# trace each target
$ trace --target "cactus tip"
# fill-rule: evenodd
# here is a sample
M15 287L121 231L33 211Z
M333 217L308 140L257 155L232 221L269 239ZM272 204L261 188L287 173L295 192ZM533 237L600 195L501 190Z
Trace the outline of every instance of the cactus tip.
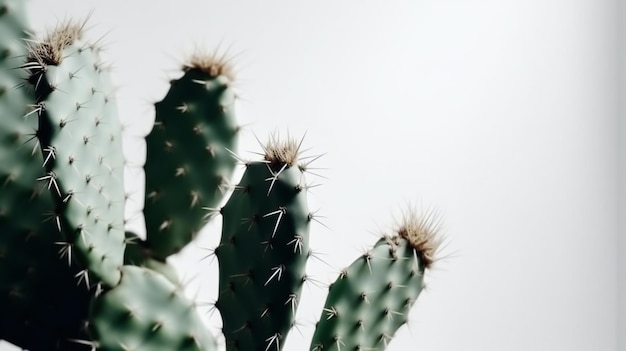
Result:
M264 158L270 165L274 165L278 164L282 165L293 166L298 160L300 155L302 140L299 141L289 137L284 140L279 140L279 136L275 133L270 136L270 137L267 143L263 145L264 154Z
M430 268L437 259L437 255L443 241L440 232L441 223L439 212L432 210L419 212L411 208L404 212L396 233L401 237L408 241L411 246L415 249L421 261L426 268Z
M63 59L62 53L63 49L82 37L87 19L81 21L75 20L67 20L61 23L53 30L46 35L42 40L29 43L29 50L27 62L36 62L43 65L51 64L58 65Z
M197 69L207 73L213 77L224 76L231 81L235 80L234 70L228 59L223 56L219 57L215 54L208 54L204 52L197 51L193 54L192 54L188 61L183 64L183 70L186 71L193 69Z

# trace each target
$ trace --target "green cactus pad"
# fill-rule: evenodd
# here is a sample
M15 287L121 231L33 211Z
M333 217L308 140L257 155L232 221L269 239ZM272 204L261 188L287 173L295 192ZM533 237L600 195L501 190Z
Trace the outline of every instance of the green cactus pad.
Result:
M26 53L22 39L25 35L24 0L0 1L0 312L0 337L24 349L33 350L82 350L69 339L84 338L90 294L84 287L76 285L76 270L70 267L66 251L56 243L64 240L50 217L55 207L51 196L37 179L42 175L42 156L33 134L37 127L37 118L24 118L29 112L28 105L34 104L34 96L25 84L26 74L20 69Z
M171 82L171 87L164 99L155 105L156 113L155 125L146 139L147 155L145 167L146 179L146 193L144 213L146 221L147 245L156 259L162 260L179 251L193 239L205 223L203 207L217 207L222 200L237 162L227 150L234 151L236 147L238 128L234 115L235 94L231 86L233 78L225 64L209 58L196 57L185 69L182 77Z
M228 350L248 350L281 349L294 320L305 276L305 266L309 253L309 229L311 217L307 204L303 170L296 163L298 145L290 141L283 144L274 142L266 148L266 161L248 163L242 179L227 203L222 209L223 223L221 242L215 251L220 266L219 295L216 306L222 314L223 328Z
M348 268L343 270L336 281L330 286L328 296L320 320L317 324L310 348L311 351L344 350L384 350L400 326L407 322L410 309L424 288L424 271L432 265L439 242L429 220L421 220L416 217L409 217L394 236L384 236L368 251L352 263Z
M56 203L55 222L73 248L85 269L83 277L88 284L94 280L113 286L119 279L119 268L123 263L124 241L124 211L125 195L123 185L123 160L121 140L121 128L114 101L109 97L113 90L107 73L98 57L97 50L81 39L83 25L70 22L60 26L41 42L31 46L26 66L32 75L28 79L35 87L37 103L36 113L39 117L39 128L37 133L42 149L46 174L39 179L50 189Z
M91 312L90 324L94 346L101 351L174 351L211 351L216 349L215 342L204 326L192 303L185 298L175 285L161 275L151 270L133 266L123 266L119 285L103 293L94 301Z

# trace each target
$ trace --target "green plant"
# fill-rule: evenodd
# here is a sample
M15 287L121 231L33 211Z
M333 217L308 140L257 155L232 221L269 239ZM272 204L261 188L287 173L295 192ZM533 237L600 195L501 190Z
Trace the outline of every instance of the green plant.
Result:
M156 104L155 126L147 138L145 210L147 239L124 231L125 190L123 180L122 131L107 69L99 59L98 48L83 38L84 22L68 21L38 40L30 38L19 71L16 62L0 61L0 87L23 85L1 96L0 164L2 213L0 227L0 337L28 350L216 350L214 338L205 330L193 303L183 295L178 279L165 260L191 242L208 218L222 215L222 238L214 253L220 262L219 297L215 304L222 314L227 350L281 350L295 319L308 258L311 215L307 205L305 175L309 163L300 161L300 142L272 137L264 147L263 160L246 162L246 171L238 184L231 187L239 127L232 108L236 97L231 86L235 79L227 64L209 55L194 56L161 102ZM342 273L332 286L312 343L311 350L355 349L382 350L406 317L422 289L424 270L432 264L439 242L433 217L407 216L394 235L386 235ZM17 42L25 28L18 2L0 0L1 45ZM227 190L233 190L225 206L219 207Z

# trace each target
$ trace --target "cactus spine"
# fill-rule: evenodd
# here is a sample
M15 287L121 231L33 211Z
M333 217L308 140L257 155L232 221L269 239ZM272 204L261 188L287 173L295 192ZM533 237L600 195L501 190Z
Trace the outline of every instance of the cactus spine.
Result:
M0 323L0 338L30 350L101 350L106 351L201 350L212 351L217 348L214 338L204 327L194 305L180 290L178 279L166 260L191 242L204 225L206 216L223 215L221 242L214 252L220 264L219 295L215 305L221 313L227 350L283 350L284 341L295 322L308 257L311 215L307 205L305 175L308 164L299 161L300 143L273 136L263 148L264 160L248 162L240 183L231 187L239 127L234 117L233 75L228 65L212 56L195 56L183 68L182 76L172 81L166 97L156 104L155 126L147 138L145 210L147 240L124 230L125 190L123 180L122 133L110 79L98 56L98 49L83 38L83 22L66 22L39 41L31 40L22 66L29 75L24 78L9 59L24 28L17 1L0 0L0 134ZM407 317L409 310L423 289L423 274L432 264L439 242L431 217L408 217L396 232L379 240L374 247L343 271L331 288L311 345L311 350L347 349L382 350ZM17 85L23 78L31 89L7 90ZM226 204L219 209L225 190L233 190ZM40 147L22 147L30 141Z

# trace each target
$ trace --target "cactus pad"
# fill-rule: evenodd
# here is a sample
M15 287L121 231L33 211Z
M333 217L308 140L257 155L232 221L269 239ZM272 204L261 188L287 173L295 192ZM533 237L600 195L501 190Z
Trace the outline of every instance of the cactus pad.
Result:
M26 73L19 69L26 53L22 39L25 35L25 3L19 0L0 0L0 312L0 338L29 350L77 350L78 345L71 343L68 339L84 337L90 294L83 286L76 286L75 270L68 263L68 257L62 246L56 244L64 240L50 217L55 207L52 198L37 178L41 176L43 159L34 134L38 124L36 117L24 118L29 112L28 105L34 104L33 92L25 83Z
M83 278L89 286L90 275L107 284L114 285L119 278L119 268L123 263L124 241L124 213L125 195L123 185L123 160L121 140L121 127L117 115L115 103L111 97L112 87L107 73L98 57L97 49L81 39L83 23L68 22L58 27L42 41L31 45L27 63L23 65L30 71L29 80L35 88L37 105L34 111L39 116L39 128L37 133L43 153L46 174L39 178L48 187L56 203L55 222L84 268Z
M179 251L192 240L204 225L204 207L217 207L222 200L237 162L229 152L235 150L239 129L234 116L235 94L232 87L233 78L227 65L210 57L199 56L192 59L190 64L185 67L183 76L171 82L171 87L164 99L155 105L156 112L155 125L146 139L147 155L145 167L146 179L146 195L144 213L146 219L147 245L156 259L164 261L167 257Z
M220 269L219 296L216 305L221 312L227 344L227 350L280 349L293 323L300 296L302 285L305 279L305 266L309 253L309 228L311 218L306 199L303 169L296 163L300 145L290 140L284 143L273 140L265 149L265 161L247 163L244 175L228 202L222 209L223 225L221 243L215 250Z
M192 303L185 298L175 285L161 275L151 270L133 266L123 266L119 285L103 293L94 301L91 312L90 323L94 347L101 351L169 351L173 350L184 351L211 351L216 349L215 342L204 326Z
M321 318L316 327L310 350L314 351L341 350L384 350L398 328L407 322L410 309L423 289L424 270L432 265L440 240L436 235L436 228L432 216L420 217L409 215L394 236L384 236L368 251L352 263L348 268L343 270L336 281L331 285Z

